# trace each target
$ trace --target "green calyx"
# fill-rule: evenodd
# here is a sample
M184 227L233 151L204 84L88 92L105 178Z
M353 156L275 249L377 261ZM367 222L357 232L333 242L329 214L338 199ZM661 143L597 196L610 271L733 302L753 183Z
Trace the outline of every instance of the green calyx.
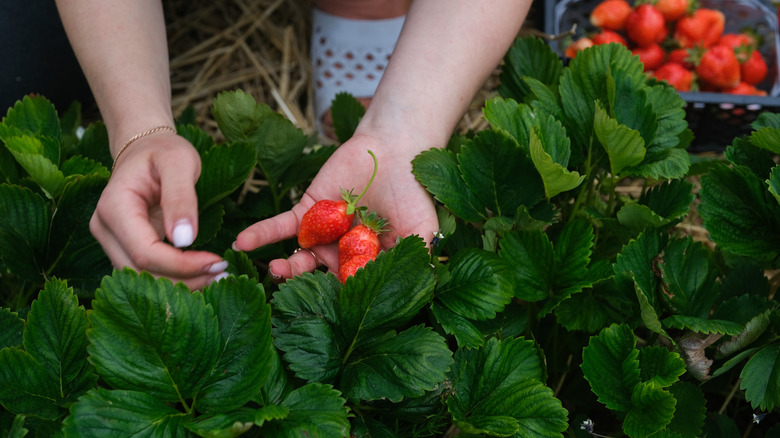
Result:
M356 210L364 212L365 208L359 208L356 206L357 202L361 199L371 185L377 173L378 167L378 162L376 157L374 153L370 150L366 151L371 155L374 165L373 173L368 183L364 188L362 192L356 197L353 195L352 190L347 191L341 188L342 197L347 203L346 215L353 214Z

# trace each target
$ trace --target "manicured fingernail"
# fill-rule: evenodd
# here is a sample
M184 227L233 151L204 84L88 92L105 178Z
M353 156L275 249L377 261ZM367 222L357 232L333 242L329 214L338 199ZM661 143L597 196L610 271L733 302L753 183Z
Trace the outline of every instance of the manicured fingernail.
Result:
M223 272L228 266L228 262L226 261L221 261L208 266L207 271L208 273L215 274Z
M272 268L269 265L269 268L268 272L273 282L278 283L282 280L282 276L277 274L273 272Z
M214 277L213 282L218 282L223 279L227 278L230 275L226 272L222 272Z
M173 243L175 247L180 248L190 246L194 241L194 230L191 224L187 220L183 220L176 223L173 230L172 237Z
M240 251L237 247L237 243L234 241L231 245L231 249L234 251Z

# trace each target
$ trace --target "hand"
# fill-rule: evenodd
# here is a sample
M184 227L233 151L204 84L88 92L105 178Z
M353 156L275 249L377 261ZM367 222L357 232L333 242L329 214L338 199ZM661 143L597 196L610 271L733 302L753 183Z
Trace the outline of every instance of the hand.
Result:
M90 222L90 229L116 268L130 267L138 271L145 270L156 276L164 276L175 282L181 281L193 290L201 288L223 272L227 265L218 255L203 251L184 251L164 241L166 237L180 247L190 246L198 232L197 199L194 187L200 173L201 165L198 153L186 139L165 132L159 132L137 140L122 155L118 161L114 172L101 196Z
M235 249L249 251L262 246L296 236L304 213L316 202L323 199L341 199L340 187L346 190L354 189L354 194L359 194L370 179L374 166L368 150L374 152L378 161L378 170L374 181L359 203L389 221L388 230L379 237L384 249L392 247L399 236L419 235L429 243L438 228L438 221L433 201L427 192L413 176L411 162L418 150L384 143L379 139L366 135L357 135L339 147L333 155L323 166L299 202L291 210L252 225L239 234L234 245ZM300 251L285 259L272 260L269 266L270 274L279 281L316 269L319 264L325 264L331 271L338 272L337 242L310 248L315 257L307 251Z

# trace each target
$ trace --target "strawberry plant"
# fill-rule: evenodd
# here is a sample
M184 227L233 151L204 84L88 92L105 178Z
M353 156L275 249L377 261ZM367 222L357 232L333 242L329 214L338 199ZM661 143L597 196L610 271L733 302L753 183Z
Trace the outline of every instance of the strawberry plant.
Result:
M0 281L4 299L0 314L0 430L7 436L204 436L443 437L466 436L555 437L569 436L690 437L770 436L778 433L780 325L775 297L780 259L780 115L765 113L753 124L754 131L731 141L722 160L691 157L686 150L693 137L685 121L685 104L673 87L648 77L641 62L624 45L612 44L584 48L566 66L541 39L522 38L506 53L498 96L484 104L488 129L453 138L445 149L427 149L412 161L413 174L437 201L440 229L429 249L419 235L400 238L394 247L379 251L367 240L368 259L344 281L321 269L278 285L267 280L265 261L291 253L297 241L282 242L246 254L228 250L234 234L250 223L288 208L334 148L315 145L288 121L241 91L220 93L212 109L225 142L221 144L183 117L177 129L200 151L204 170L197 186L202 234L196 245L225 255L232 275L199 291L127 269L113 271L84 226L109 173L105 129L98 122L76 137L75 111L59 115L43 97L25 97L0 123L0 192ZM339 95L332 112L341 140L347 140L361 114L351 96ZM685 233L691 212L700 216L710 242Z

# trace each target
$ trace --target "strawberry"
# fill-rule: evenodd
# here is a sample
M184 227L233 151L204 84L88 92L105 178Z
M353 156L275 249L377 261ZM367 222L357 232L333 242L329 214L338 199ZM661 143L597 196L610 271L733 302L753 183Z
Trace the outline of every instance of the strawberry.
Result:
M753 50L752 52L746 61L740 64L740 70L742 82L753 85L756 85L762 82L765 78L768 72L768 67L764 58L758 50Z
M603 30L598 33L591 36L591 40L593 41L594 45L599 45L606 44L614 42L622 44L625 46L628 46L623 36L616 32L609 30Z
M668 31L666 26L666 22L661 13L656 7L650 4L640 4L634 8L626 19L625 26L626 34L629 40L640 46L647 46L656 43L660 43L666 38Z
M314 246L334 242L348 232L353 222L355 211L362 211L366 207L356 207L357 203L371 184L376 174L377 168L377 161L373 152L369 151L374 161L374 173L361 194L356 197L352 195L352 191L348 192L342 189L342 200L321 200L317 202L303 215L298 236L298 242L301 248L310 248Z
M694 10L693 14L684 16L678 20L675 27L674 36L675 40L684 48L689 48L699 45L709 47L717 43L720 38L723 34L725 27L725 15L720 11L712 9L702 8Z
M566 47L565 52L565 56L570 58L574 58L578 52L586 48L590 47L594 45L593 41L587 37L581 37Z
M678 91L686 92L691 91L694 80L694 73L680 64L675 62L668 62L657 69L656 69L653 75L657 80L665 81L672 86Z
M767 95L766 91L761 90L755 87L754 85L743 82L740 82L736 87L729 89L723 90L724 93L731 94L750 95L763 96Z
M738 33L724 33L717 42L718 45L725 45L731 47L736 50L739 49L746 49L750 51L754 50L757 46L757 42L754 36L743 32Z
M672 63L676 63L681 65L689 70L693 70L695 67L692 62L690 54L689 49L681 48L671 50L668 54L667 62Z
M656 0L655 5L661 13L666 21L669 23L673 22L681 18L687 14L690 6L689 0Z
M658 44L652 44L644 47L635 47L632 51L633 54L639 56L640 61L644 64L644 70L645 72L654 70L661 66L664 62L666 57L666 51Z
M346 282L347 278L353 276L357 270L364 267L369 261L373 260L369 256L363 255L357 255L346 262L340 265L338 278L342 284Z
M598 28L616 31L623 30L626 20L632 9L629 3L625 0L602 0L592 11L590 15L590 21L592 25Z
M339 270L339 277L342 282L358 268L356 267L362 267L369 260L374 260L380 252L379 234L384 231L383 229L387 222L383 219L377 217L375 213L368 214L360 213L361 223L350 230L339 239L338 248ZM348 274L344 275L341 272L346 270ZM349 265L349 269L344 267Z
M696 73L705 84L721 89L727 89L736 87L740 81L740 65L733 50L727 46L716 45L704 51L696 67Z

